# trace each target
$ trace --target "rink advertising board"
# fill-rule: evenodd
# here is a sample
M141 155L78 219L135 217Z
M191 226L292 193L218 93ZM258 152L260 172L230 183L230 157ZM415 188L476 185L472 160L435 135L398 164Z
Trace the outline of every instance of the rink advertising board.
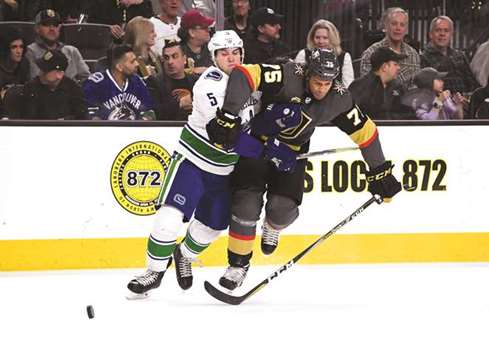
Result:
M172 153L177 143L181 127L145 126L7 126L0 126L0 270L22 270L113 267L143 267L145 259L146 237L151 230L156 200ZM391 203L373 206L305 258L304 263L341 263L451 261L489 261L489 225L485 207L489 193L486 180L488 172L485 141L489 133L488 125L445 126L380 126L379 131L386 157L395 163L394 173L403 183L415 187L413 192L402 191ZM304 200L298 220L284 231L278 250L273 256L264 258L258 248L254 254L254 263L284 263L321 235L326 232L370 197L363 174L366 168L359 151L313 157L307 165ZM311 151L352 146L349 138L333 127L320 127L312 140ZM224 235L202 255L203 265L225 265L226 239Z

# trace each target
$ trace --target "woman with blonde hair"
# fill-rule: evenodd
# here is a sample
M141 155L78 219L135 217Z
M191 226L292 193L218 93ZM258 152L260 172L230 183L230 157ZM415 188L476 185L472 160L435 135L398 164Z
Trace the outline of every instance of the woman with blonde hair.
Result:
M125 30L124 43L132 47L139 63L138 73L143 79L147 79L150 76L159 74L163 72L161 61L161 53L156 53L150 49L155 43L156 35L153 22L141 16L137 16L128 22Z
M301 63L306 63L306 52L314 48L323 48L332 49L335 53L338 59L340 66L340 73L338 77L342 82L345 87L348 87L354 79L354 74L351 56L341 48L341 40L339 32L335 25L327 20L321 19L313 24L307 36L307 41L306 48L301 50L297 55L294 62Z

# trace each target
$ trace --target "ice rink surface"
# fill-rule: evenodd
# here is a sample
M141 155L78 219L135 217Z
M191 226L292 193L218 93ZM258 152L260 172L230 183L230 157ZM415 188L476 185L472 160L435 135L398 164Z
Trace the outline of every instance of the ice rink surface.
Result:
M210 297L203 288L203 281L207 279L216 285L225 268L194 268L194 287L186 292L179 290L172 267L165 277L161 286L146 300L130 301L125 299L127 282L141 269L16 273L0 273L0 355L29 354L162 354L189 355L194 354L225 355L308 354L442 355L453 354L462 355L489 354L489 264L370 264L360 265L294 266L240 306L225 305ZM251 268L247 282L235 294L242 294L275 270L277 266ZM94 305L95 319L89 319L86 313L86 305Z

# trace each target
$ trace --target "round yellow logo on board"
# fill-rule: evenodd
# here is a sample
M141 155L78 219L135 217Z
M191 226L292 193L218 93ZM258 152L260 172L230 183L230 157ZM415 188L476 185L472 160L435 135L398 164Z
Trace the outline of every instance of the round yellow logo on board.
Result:
M118 203L126 210L131 213L142 216L154 214L156 212L155 205L157 199L160 193L161 188L171 157L169 153L161 146L155 143L148 141L138 141L127 146L120 151L113 163L110 176L111 186L112 191Z

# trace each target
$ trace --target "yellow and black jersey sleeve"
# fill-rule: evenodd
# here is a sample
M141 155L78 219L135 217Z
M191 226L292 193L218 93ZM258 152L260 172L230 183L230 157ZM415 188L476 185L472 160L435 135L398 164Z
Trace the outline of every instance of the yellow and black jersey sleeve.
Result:
M275 95L280 91L284 84L284 73L281 65L263 64L247 64L241 65L234 68L230 76L227 87L226 94L223 106L223 110L231 113L236 114L252 93L256 91L261 91L265 96L270 97Z
M332 123L349 135L353 142L357 144L360 147L363 157L371 169L382 164L385 160L379 140L377 126L369 116L363 113L359 107L355 104L350 110L341 114L331 121Z
M339 115L331 122L344 132L349 135L352 140L361 148L369 145L377 135L377 128L374 122L365 114L361 110L356 104L350 110Z

